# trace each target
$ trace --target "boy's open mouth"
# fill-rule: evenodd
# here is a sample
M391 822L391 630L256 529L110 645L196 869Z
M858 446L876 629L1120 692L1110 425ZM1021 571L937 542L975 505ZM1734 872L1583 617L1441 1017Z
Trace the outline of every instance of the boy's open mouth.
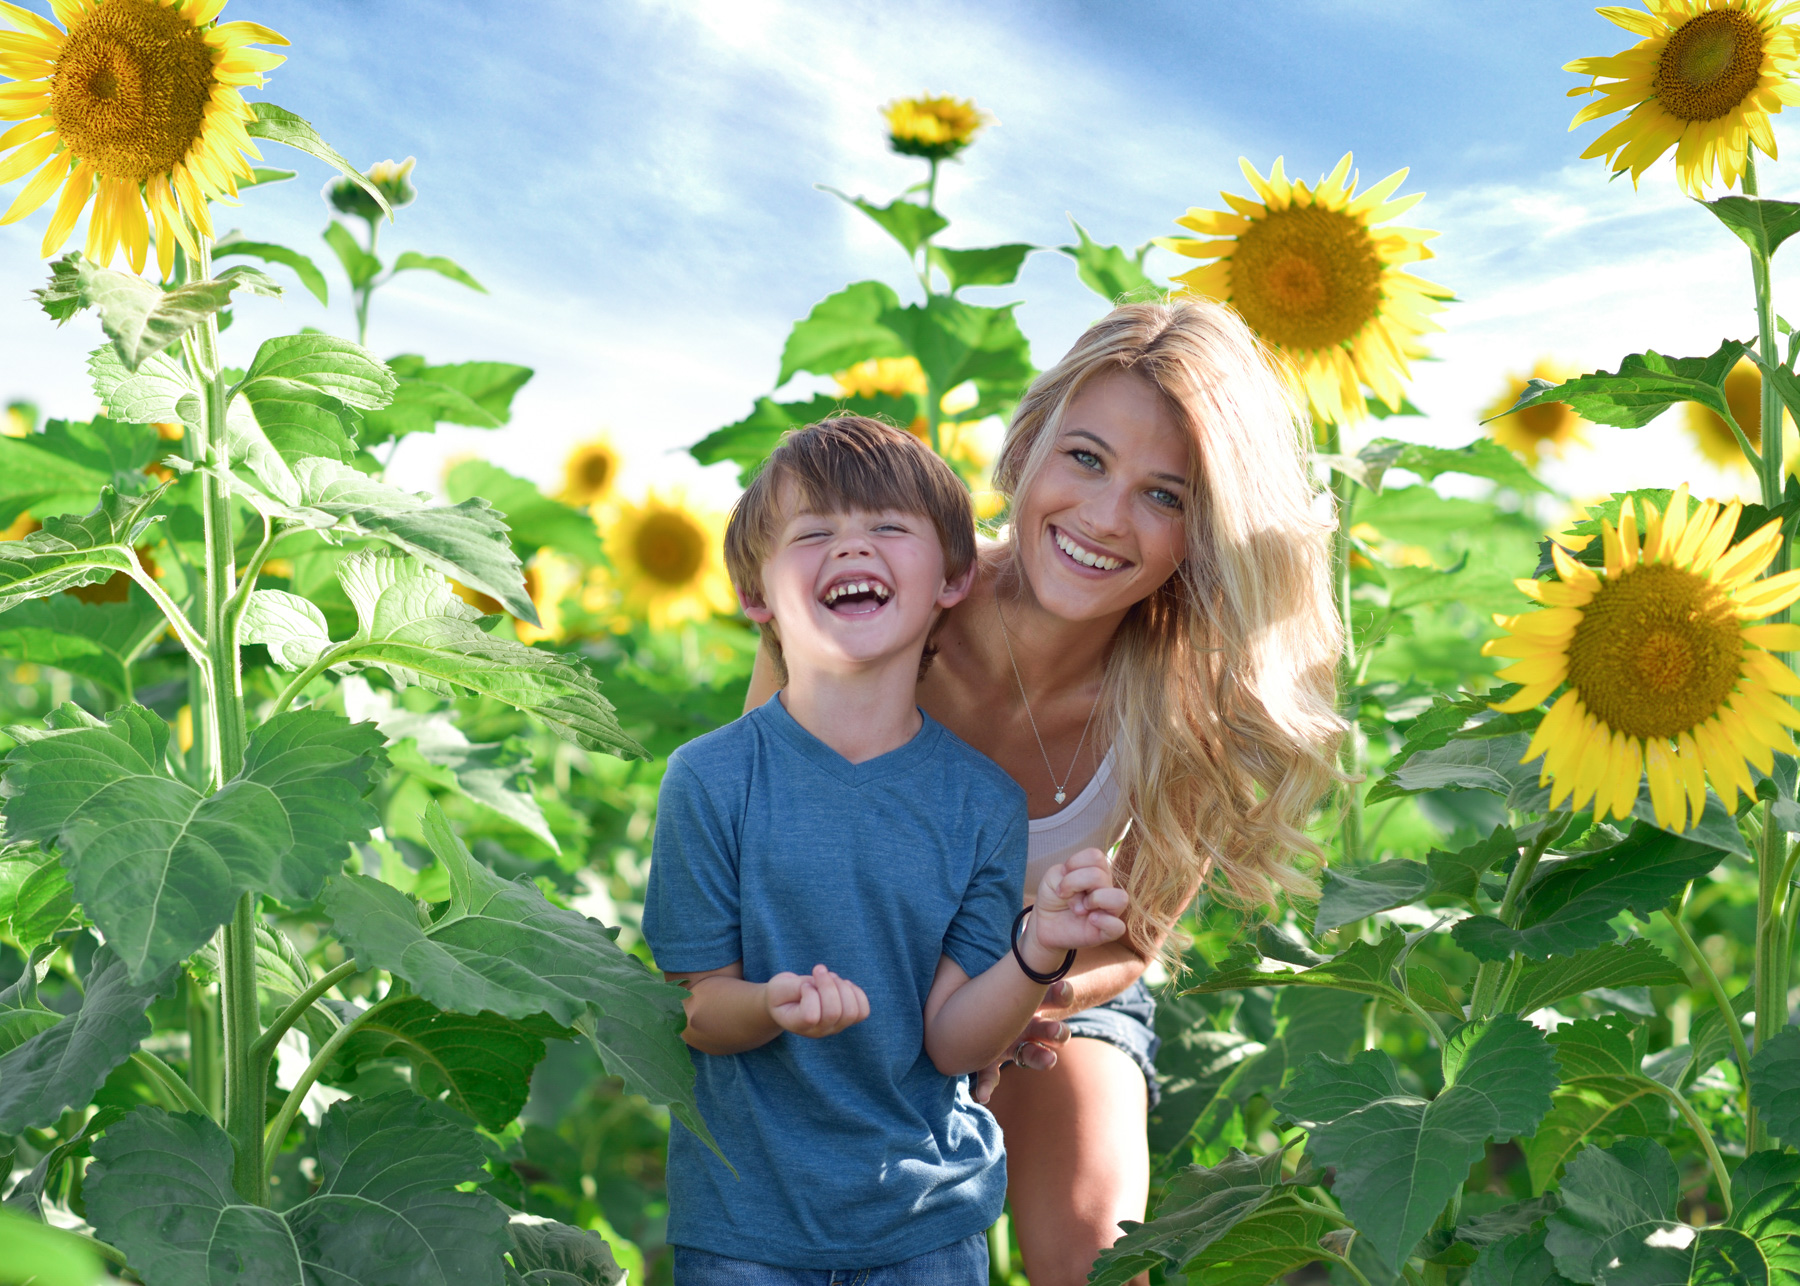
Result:
M879 579L866 575L842 577L830 584L820 598L820 602L836 614L851 616L869 615L880 610L892 596L892 589Z

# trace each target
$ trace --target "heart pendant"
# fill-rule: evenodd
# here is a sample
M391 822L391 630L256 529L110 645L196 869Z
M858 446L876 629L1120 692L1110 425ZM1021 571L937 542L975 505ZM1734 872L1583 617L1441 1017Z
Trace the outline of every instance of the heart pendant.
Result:
M1054 801L1059 804L1065 802L1066 794L1064 790L1059 789L1055 792Z

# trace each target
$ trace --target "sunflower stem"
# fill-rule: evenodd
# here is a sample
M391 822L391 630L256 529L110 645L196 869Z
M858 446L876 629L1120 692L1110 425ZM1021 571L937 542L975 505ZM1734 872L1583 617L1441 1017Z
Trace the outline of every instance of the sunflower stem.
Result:
M226 419L226 386L219 357L217 315L208 315L195 332L194 350L206 388L203 409L206 468L201 475L205 566L205 682L201 693L210 745L209 786L215 792L242 770L247 736L234 595L237 585L231 503L229 493L230 461ZM240 896L220 939L220 1004L223 1032L224 1122L234 1147L233 1185L241 1198L257 1204L267 1204L267 1186L263 1161L264 1090L253 1048L259 1034L255 963L256 896L248 892ZM200 238L195 268L200 280L212 277L210 241Z
M1565 813L1557 825L1555 817L1548 818L1536 836L1522 853L1509 878L1497 917L1510 927L1514 924L1518 904L1543 854L1560 834L1569 819ZM1471 995L1470 1018L1476 1020L1489 1016L1499 996L1502 972L1507 962L1502 960L1484 962L1479 966Z
M1747 1070L1750 1056L1742 1031L1742 1025L1720 979L1704 956L1676 910L1664 907L1663 914L1687 953L1701 973L1705 986L1718 1007L1740 1069L1740 1079L1745 1083L1742 1106L1748 1120L1750 1112L1747 1085Z
M1359 721L1353 691L1359 671L1358 654L1352 613L1351 538L1356 483L1344 471L1333 469L1332 485L1337 521L1332 550L1334 583L1343 633L1339 680L1348 728L1341 753L1341 764L1345 779L1345 806L1339 833L1339 861L1349 868L1360 864L1363 847L1363 801L1362 782L1365 775L1366 745ZM1340 427L1334 423L1327 426L1325 450L1334 455L1342 453L1343 445Z

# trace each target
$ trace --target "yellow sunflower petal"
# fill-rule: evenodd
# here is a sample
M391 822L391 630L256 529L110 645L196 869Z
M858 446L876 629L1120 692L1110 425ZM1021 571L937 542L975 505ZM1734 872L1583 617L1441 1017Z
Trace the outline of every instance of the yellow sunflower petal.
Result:
M1674 757L1661 739L1652 739L1645 745L1645 772L1649 785L1655 819L1658 826L1686 829L1686 800Z
M68 161L58 157L47 164L26 184L4 215L0 215L0 225L13 223L32 213L48 199L67 172Z

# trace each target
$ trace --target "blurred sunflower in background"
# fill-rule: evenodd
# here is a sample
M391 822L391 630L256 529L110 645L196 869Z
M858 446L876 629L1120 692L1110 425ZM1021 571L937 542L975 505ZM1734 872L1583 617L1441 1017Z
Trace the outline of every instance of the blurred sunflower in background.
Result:
M872 398L881 395L896 397L913 396L922 401L928 394L929 388L927 376L916 358L910 355L896 358L875 358L862 361L833 375L840 397Z
M1239 163L1258 200L1222 193L1230 211L1191 210L1176 222L1208 239L1160 237L1156 243L1183 256L1214 261L1174 277L1184 294L1227 301L1265 341L1287 355L1317 422L1341 424L1366 417L1365 386L1393 412L1402 409L1410 359L1423 355L1418 336L1441 329L1429 319L1451 292L1405 271L1407 265L1435 256L1424 242L1439 234L1429 230L1379 225L1403 213L1422 199L1422 193L1389 201L1408 173L1401 169L1358 196L1349 152L1315 188L1286 177L1279 157L1265 180L1246 159Z
M264 84L263 74L285 60L253 44L288 44L280 34L252 22L214 23L227 0L50 0L58 25L16 4L0 3L0 12L19 29L0 32L0 74L12 79L0 87L0 121L18 121L0 136L0 184L37 170L0 219L2 225L27 217L63 188L40 249L48 257L64 244L91 198L94 203L84 254L103 266L122 248L135 273L144 270L153 224L158 264L165 279L172 270L176 243L197 255L194 233L213 238L207 200L237 194L237 180L253 177L245 156L261 158L244 127L254 116L238 90Z
M1786 82L1800 66L1800 30L1784 22L1799 6L1791 0L1645 0L1646 8L1606 7L1599 14L1642 40L1617 55L1582 58L1566 64L1564 70L1593 78L1590 84L1569 90L1569 97L1600 95L1576 114L1569 128L1630 108L1630 115L1607 130L1582 153L1583 158L1604 157L1615 173L1630 172L1634 184L1650 165L1674 147L1681 190L1697 198L1715 179L1729 189L1743 173L1752 143L1773 159L1777 150L1769 116L1800 100L1800 90Z
M417 190L410 178L417 159L409 156L403 163L387 160L377 163L364 172L364 176L386 199L390 208L396 210L412 203L417 197ZM357 216L374 225L387 215L365 189L347 178L337 178L327 183L323 194L330 205L340 213Z
M1723 418L1700 403L1685 404L1684 416L1686 428L1699 450L1709 461L1726 468L1734 467L1747 472L1750 466L1729 426ZM1752 360L1743 357L1726 377L1723 389L1732 416L1753 448L1761 451L1761 373ZM1793 457L1795 444L1792 434L1784 431L1783 438L1787 455ZM1783 410L1784 427L1792 429L1792 416Z
M569 505L582 508L604 503L615 489L621 465L621 455L609 436L602 434L576 445L565 458L563 484L556 498Z
M966 148L980 129L996 122L991 116L977 108L972 101L945 96L925 95L894 100L880 109L888 122L890 147L897 153L938 161L952 158Z
M1800 713L1783 696L1800 694L1800 678L1772 653L1800 649L1800 625L1754 623L1800 599L1800 570L1759 579L1781 546L1781 521L1775 518L1741 541L1733 543L1742 506L1711 501L1692 506L1685 484L1673 494L1666 514L1645 501L1642 537L1632 499L1621 506L1618 526L1602 521L1604 567L1597 571L1551 545L1559 580L1515 582L1544 609L1494 619L1508 634L1484 644L1484 654L1515 658L1497 677L1524 686L1496 710L1527 711L1567 686L1538 726L1521 763L1543 756L1540 782L1552 785L1551 807L1593 808L1596 820L1629 817L1646 773L1657 824L1683 829L1697 821L1705 805L1707 777L1730 809L1740 792L1754 799L1754 784L1745 762L1771 773L1773 752L1797 753L1787 729L1800 726Z
M604 522L602 535L616 588L623 608L643 616L653 629L666 629L686 621L696 621L737 611L738 603L723 561L724 514L693 505L681 490L651 491L642 501L616 500Z
M1481 414L1488 433L1496 442L1520 455L1526 463L1535 467L1546 450L1561 459L1571 447L1589 446L1585 431L1591 425L1566 404L1558 402L1539 403L1523 411L1507 414L1533 379L1559 385L1578 373L1575 369L1547 358L1538 359L1527 376L1508 374L1506 387Z

